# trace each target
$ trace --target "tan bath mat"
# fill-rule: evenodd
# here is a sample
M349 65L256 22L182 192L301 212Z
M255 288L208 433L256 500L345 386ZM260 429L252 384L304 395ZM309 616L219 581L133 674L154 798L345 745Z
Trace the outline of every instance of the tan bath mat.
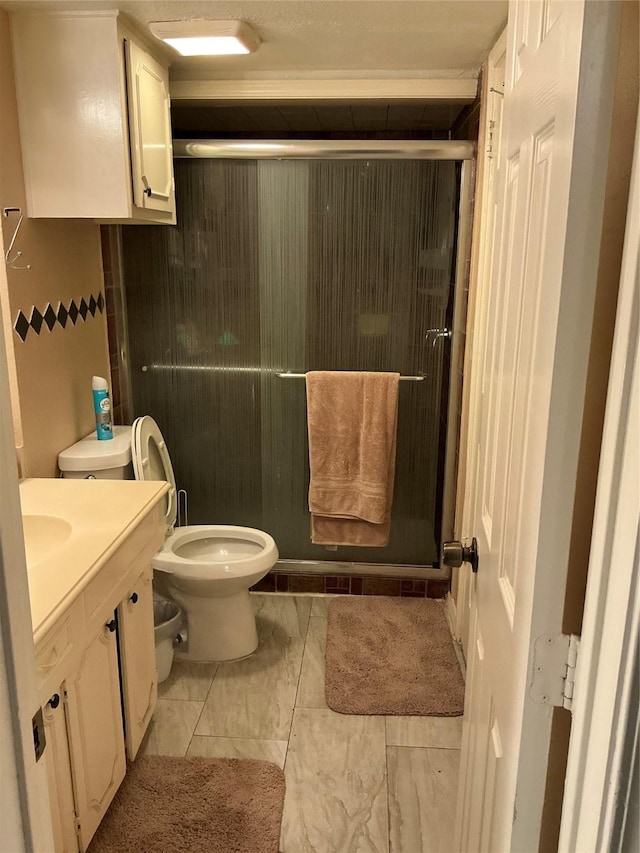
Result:
M285 787L283 772L274 764L257 760L232 759L180 758L160 756L143 756L128 767L127 775L88 849L88 853L278 853Z
M435 600L409 598L344 596L333 600L329 603L326 653L325 690L327 703L331 709L344 714L455 716L463 714L464 682L442 605Z

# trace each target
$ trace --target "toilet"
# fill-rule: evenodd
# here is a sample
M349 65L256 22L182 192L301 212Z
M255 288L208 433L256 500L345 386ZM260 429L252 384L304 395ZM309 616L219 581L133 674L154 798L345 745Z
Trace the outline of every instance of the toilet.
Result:
M176 658L197 662L227 661L248 656L257 649L258 639L255 618L249 596L249 588L266 575L279 558L277 547L271 535L257 529L227 525L192 525L176 528L177 510L177 492L173 468L165 442L156 422L149 416L138 417L131 427L115 427L113 440L99 441L94 433L59 454L59 467L64 477L91 477L124 479L132 469L135 480L166 480L170 485L165 507L166 538L163 548L153 557L154 585L159 593L173 599L185 612L187 621L186 642L176 652Z

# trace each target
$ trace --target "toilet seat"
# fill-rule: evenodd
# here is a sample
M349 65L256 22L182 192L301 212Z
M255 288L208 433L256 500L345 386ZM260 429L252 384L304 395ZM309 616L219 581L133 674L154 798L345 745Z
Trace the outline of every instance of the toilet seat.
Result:
M134 420L131 430L132 461L136 480L157 481L165 481L169 483L170 489L166 496L165 517L166 528L169 534L174 530L177 517L177 496L175 476L166 444L157 423L149 416L143 416Z
M220 581L224 579L230 582L234 579L241 581L256 575L262 575L274 565L278 558L277 548L272 537L265 532L257 529L230 525L193 525L178 528L167 538L162 549L151 559L154 569L164 570L178 577L194 580Z

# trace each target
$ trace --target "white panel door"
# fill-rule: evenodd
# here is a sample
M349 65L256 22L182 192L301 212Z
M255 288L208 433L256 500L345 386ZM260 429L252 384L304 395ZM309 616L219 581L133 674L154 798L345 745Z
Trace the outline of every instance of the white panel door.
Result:
M469 435L476 461L473 530L478 539L479 570L472 583L467 692L455 848L465 852L538 851L552 708L529 695L533 645L538 635L560 633L599 245L619 19L618 3L586 3L582 0L517 0L509 8L503 132L492 280L478 283L489 292L475 356L476 418Z
M501 185L500 170L502 164L501 149L506 62L506 29L501 35L491 51L485 68L486 78L484 94L486 101L483 131L484 151L478 153L483 165L481 183L478 189L479 203L475 215L478 226L473 239L478 243L476 268L473 272L473 286L477 293L473 326L467 330L467 347L465 371L471 389L469 395L469 423L472 427L476 423L480 397L474 390L479 371L474 355L483 351L483 336L485 329L493 268L498 189ZM470 658L469 641L472 609L475 596L475 587L472 582L470 566L464 565L459 571L456 634L461 639L465 660ZM475 522L475 494L473 477L470 477L465 488L461 535L466 538L473 535ZM467 451L467 470L472 473L478 464L475 455L476 447L468 446Z

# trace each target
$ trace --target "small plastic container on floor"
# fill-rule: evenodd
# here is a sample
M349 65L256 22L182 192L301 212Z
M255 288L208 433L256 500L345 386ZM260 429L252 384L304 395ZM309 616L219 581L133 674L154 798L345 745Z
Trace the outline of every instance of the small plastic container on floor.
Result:
M154 598L154 627L156 654L156 662L158 674L158 683L165 681L169 676L173 661L174 649L182 623L182 610L175 602L161 598Z

